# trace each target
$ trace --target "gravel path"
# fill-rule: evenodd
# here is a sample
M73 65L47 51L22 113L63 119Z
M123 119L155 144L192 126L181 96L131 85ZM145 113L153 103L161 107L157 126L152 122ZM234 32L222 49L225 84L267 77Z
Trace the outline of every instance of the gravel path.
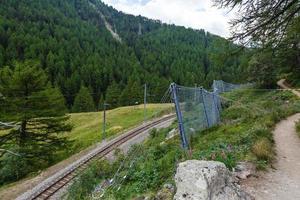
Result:
M296 132L295 127L295 122L300 119L300 113L292 116L278 123L273 133L274 135L274 139L276 144L277 160L273 168L269 172L261 174L258 178L251 178L245 182L243 185L247 191L251 194L258 200L300 200L300 140Z

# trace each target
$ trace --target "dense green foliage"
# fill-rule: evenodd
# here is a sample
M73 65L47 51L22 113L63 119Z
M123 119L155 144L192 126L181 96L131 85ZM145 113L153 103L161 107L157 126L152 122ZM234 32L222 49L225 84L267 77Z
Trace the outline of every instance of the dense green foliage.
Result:
M3 95L0 100L0 121L10 121L17 122L16 128L14 128L0 137L0 148L6 149L10 149L19 154L20 158L15 158L17 155L7 155L0 159L0 185L6 182L17 180L33 169L39 168L43 168L52 164L55 159L57 152L67 144L66 140L62 137L58 137L59 133L72 129L65 121L69 118L65 115L67 110L65 106L64 99L59 90L51 87L47 80L46 75L37 63L33 61L27 61L23 63L18 62L13 65L13 69L6 67L0 70L0 93Z
M69 194L69 199L90 199L89 196L94 190L93 195L98 197L102 194L101 190L94 191L96 183L101 183L105 190L105 199L132 199L140 196L149 197L153 199L158 190L160 190L165 183L169 183L173 184L173 177L176 171L176 167L177 163L191 158L196 159L213 160L217 160L225 163L228 168L234 167L238 161L251 161L257 164L260 169L264 168L273 161L274 155L272 130L275 124L280 120L296 112L300 112L300 102L292 93L280 91L242 90L232 92L226 95L227 101L222 103L226 107L222 114L222 124L203 131L196 133L192 140L192 155L186 155L181 149L179 136L166 140L169 131L178 124L174 123L172 127L158 131L153 131L149 139L143 144L132 147L127 156L119 155L114 163L107 165L107 163L101 164L95 164L92 169L78 179L70 189ZM107 188L108 182L114 176L114 185ZM113 175L122 166L116 176ZM83 184L91 180L92 184ZM103 175L99 175L102 171L106 173Z
M282 43L275 49L274 57L276 58L276 66L279 72L279 74L284 74L291 84L296 85L294 86L300 87L300 48L299 44L300 38L300 18L299 16L291 22L291 24L287 30L287 35L282 39Z
M249 77L252 78L252 81L257 81L263 87L271 87L278 78L286 78L293 84L300 87L300 48L299 44L300 38L300 18L299 14L300 10L300 5L298 0L266 0L253 3L253 1L243 0L214 0L219 7L225 7L233 9L234 8L238 8L239 14L234 17L231 22L232 39L238 42L252 46L256 50L250 66L250 73Z
M73 108L72 106L72 111L75 112L90 112L95 110L95 106L93 100L93 99L87 87L82 86L75 98Z
M159 101L171 81L186 85L192 85L196 83L200 85L209 86L213 79L223 79L231 82L245 80L246 74L244 73L248 58L243 51L231 55L231 50L237 50L236 46L222 38L208 33L203 30L194 30L172 25L163 24L159 21L151 20L142 17L123 14L97 0L68 0L64 1L56 0L30 1L24 0L11 0L1 2L0 13L0 68L7 65L12 67L14 60L20 60L35 59L40 61L41 67L45 70L52 85L59 87L66 100L68 108L72 108L76 96L82 86L89 88L94 101L95 106L99 106L100 97L107 98L109 104L114 106L134 104L142 98L143 83L148 83L151 95L149 100L153 102ZM105 28L105 19L121 37L122 43L113 38L110 32ZM120 98L116 98L116 92L122 94ZM128 99L132 97L136 99Z

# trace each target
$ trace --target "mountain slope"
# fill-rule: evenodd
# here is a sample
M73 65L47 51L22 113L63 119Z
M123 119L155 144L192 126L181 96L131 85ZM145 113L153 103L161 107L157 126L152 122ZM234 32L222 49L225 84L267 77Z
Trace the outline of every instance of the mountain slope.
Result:
M110 85L116 85L120 93L115 96L116 105L129 104L142 101L142 84L147 82L151 94L150 101L156 102L160 100L169 83L174 81L180 84L192 85L197 84L208 86L213 79L222 79L232 81L239 81L245 79L245 65L247 58L245 51L233 56L229 54L230 50L238 48L236 46L222 38L208 33L203 30L195 30L177 26L164 24L156 20L152 20L139 16L127 15L112 8L97 0L68 0L64 1L56 0L7 0L0 3L0 67L11 64L16 60L33 59L40 63L41 67L46 70L52 84L59 86L66 99L67 104L70 109L82 83L89 88L97 106L101 97L105 97ZM236 74L244 74L244 76L236 76Z

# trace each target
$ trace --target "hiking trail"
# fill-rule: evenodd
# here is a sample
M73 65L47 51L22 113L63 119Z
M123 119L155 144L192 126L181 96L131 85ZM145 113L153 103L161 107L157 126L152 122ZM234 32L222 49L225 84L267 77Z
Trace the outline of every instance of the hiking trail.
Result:
M295 199L300 199L300 139L296 132L295 123L296 121L300 120L300 113L293 115L282 121L277 124L273 132L277 157L276 161L272 167L268 172L263 172L256 178L252 177L245 181L242 185L245 189L248 192L252 195L258 200L270 200ZM291 89L292 92L300 98L300 93L295 90L293 90L286 85L284 80L280 80L278 83L279 86L285 89Z

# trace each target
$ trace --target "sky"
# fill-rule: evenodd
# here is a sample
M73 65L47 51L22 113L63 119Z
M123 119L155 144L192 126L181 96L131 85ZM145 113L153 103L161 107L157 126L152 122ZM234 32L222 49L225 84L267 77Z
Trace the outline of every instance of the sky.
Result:
M212 0L101 0L105 3L112 6L118 10L127 13L135 15L141 15L153 19L158 19L166 23L184 26L196 29L203 29L209 32L225 37L225 38L230 36L230 32L229 28L230 26L228 22L233 18L234 14L223 9L219 9L213 6Z

